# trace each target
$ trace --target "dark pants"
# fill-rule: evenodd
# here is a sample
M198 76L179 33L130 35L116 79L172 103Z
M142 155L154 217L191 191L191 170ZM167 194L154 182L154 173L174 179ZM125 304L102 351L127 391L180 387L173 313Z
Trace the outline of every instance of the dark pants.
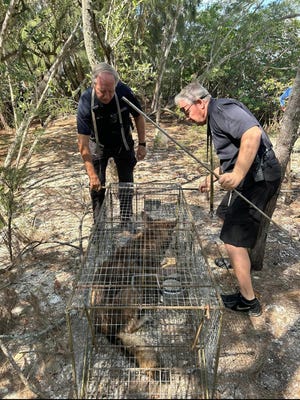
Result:
M223 224L220 235L220 239L225 243L238 247L251 248L255 245L261 219L264 218L262 214L243 199L235 192L227 192L217 209L217 215L224 221ZM265 181L255 182L250 174L248 174L242 186L237 189L241 194L262 211L264 211L268 202L277 190L280 184L280 179L273 181Z
M119 185L120 216L122 222L123 221L130 220L132 215L132 208L133 188L124 185L123 189L121 183L133 183L133 174L134 168L137 162L135 155L134 149L133 147L127 150L123 146L113 149L101 148L98 157L93 159L93 165L98 174L102 186L105 186L106 182L106 169L108 164L109 158L113 158L116 165L118 175ZM97 219L105 196L105 188L98 191L91 190L91 194L93 213L94 223Z

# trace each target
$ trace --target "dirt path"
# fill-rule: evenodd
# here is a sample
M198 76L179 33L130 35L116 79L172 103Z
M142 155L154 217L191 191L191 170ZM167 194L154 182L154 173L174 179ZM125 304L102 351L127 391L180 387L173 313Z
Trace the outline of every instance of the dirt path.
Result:
M80 267L81 257L81 246L86 249L92 221L87 178L77 148L75 118L66 118L57 121L48 129L31 164L27 190L22 194L29 213L19 219L31 243L17 266L1 274L1 302L0 315L7 311L7 317L0 331L1 342L13 357L20 370L13 369L8 359L0 352L0 398L43 398L73 398L72 369L65 316L65 308ZM299 293L300 249L283 233L272 226L268 238L264 267L262 271L253 272L255 288L263 306L262 317L251 318L224 310L218 376L215 397L220 399L261 398L267 399L300 398ZM215 266L213 260L223 252L222 245L218 238L220 226L216 216L211 217L207 198L195 190L204 171L187 155L170 142L163 148L155 148L154 128L147 123L148 138L147 143L148 154L146 159L136 165L135 182L175 182L181 184L196 224L208 262L220 292L230 292L237 286L232 271L223 270ZM300 168L298 153L292 156L293 186L292 201L289 206L284 203L285 193L281 194L273 217L275 221L289 231L293 237L299 240L300 216L299 184ZM205 138L200 136L193 126L175 125L166 122L161 125L176 139L201 159L205 161ZM5 249L1 246L0 253L3 268L7 265ZM216 190L214 208L224 192ZM26 387L21 379L21 371L31 385ZM204 145L201 153L198 147L198 142Z

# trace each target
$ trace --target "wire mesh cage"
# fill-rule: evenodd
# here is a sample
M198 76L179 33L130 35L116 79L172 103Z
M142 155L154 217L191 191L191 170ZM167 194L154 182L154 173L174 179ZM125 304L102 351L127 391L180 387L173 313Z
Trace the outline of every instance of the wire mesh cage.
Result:
M107 189L99 217L90 236L84 263L66 310L73 364L76 392L79 398L112 398L116 399L143 398L156 399L213 398L218 362L222 316L222 306L208 266L201 252L201 244L182 189L179 185L167 184L111 184Z

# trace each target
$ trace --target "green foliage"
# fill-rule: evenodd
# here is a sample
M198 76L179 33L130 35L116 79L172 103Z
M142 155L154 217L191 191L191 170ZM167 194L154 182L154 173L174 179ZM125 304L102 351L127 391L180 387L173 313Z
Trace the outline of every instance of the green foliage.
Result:
M253 1L236 1L223 3L219 2L213 4L198 14L196 20L188 28L181 39L183 46L180 50L184 54L189 54L193 57L182 57L180 67L183 73L182 78L183 85L188 82L196 75L215 97L233 97L238 98L242 101L253 111L263 123L268 122L277 112L279 107L278 94L268 88L267 82L272 78L286 86L286 83L295 78L300 53L299 48L299 19L291 19L286 17L297 10L297 4L291 1L277 2L264 6Z
M131 87L134 92L138 93L140 97L144 99L148 97L149 98L151 97L153 88L154 74L152 66L148 63L144 63L140 64L136 61L132 63L134 64L126 63L121 64L119 71L123 81L127 83Z
M1 167L0 170L1 181L0 188L0 228L5 230L5 243L8 249L11 262L14 257L13 241L14 243L13 230L13 220L16 216L21 214L26 209L22 201L22 188L25 184L28 174L26 167L19 168L13 167Z
M3 212L5 212L8 221L13 216L22 212L24 206L22 203L22 188L26 181L28 175L28 171L25 167L20 169L13 167L1 167L0 170L1 179L0 192L0 202Z
M266 3L253 0L217 1L203 3L197 0L161 0L107 1L94 0L91 4L93 8L95 25L94 37L100 60L104 60L105 51L100 42L111 50L112 60L123 80L131 86L145 102L151 102L163 54L162 45L166 28L173 18L178 4L184 4L184 11L178 21L176 38L172 43L161 85L161 105L171 104L171 100L181 87L196 77L217 97L229 96L239 98L265 123L277 115L280 91L293 82L299 60L299 18L291 17L299 11L299 0L288 0ZM9 29L4 41L4 53L9 61L8 65L0 64L0 76L2 84L0 91L1 111L11 99L5 72L10 75L15 96L18 102L20 82L24 81L29 89L25 103L18 104L17 112L18 120L22 120L29 102L35 99L36 87L52 64L81 14L81 5L70 0L31 0L26 2L20 2L9 22ZM85 89L89 84L88 76L90 69L85 52L82 32L79 32L76 43L61 66L49 98L41 108L41 115L55 115L75 110L79 95L74 95L79 88ZM2 21L8 6L2 3L0 14ZM67 102L66 98L76 101Z
M73 100L75 99L62 97L58 95L56 96L52 95L45 100L45 101L41 106L38 113L38 117L41 121L45 122L45 120L50 119L52 120L61 116L70 115L75 115L77 108L77 102Z
M44 0L43 2L31 0L26 2L17 2L17 8L9 20L9 29L4 41L5 49L4 53L9 61L5 66L1 63L0 76L2 84L0 91L0 103L5 104L5 108L9 108L6 104L15 102L17 117L19 123L23 120L24 116L29 110L29 104L37 102L37 88L40 83L59 53L62 47L80 16L80 9L74 6L73 0ZM52 88L52 93L59 93L59 97L62 97L59 79L55 88ZM22 93L22 100L20 100L20 86L23 81L27 89L26 93ZM6 76L10 75L10 82L12 87L14 99L10 97L9 83ZM62 96L70 94L66 90Z

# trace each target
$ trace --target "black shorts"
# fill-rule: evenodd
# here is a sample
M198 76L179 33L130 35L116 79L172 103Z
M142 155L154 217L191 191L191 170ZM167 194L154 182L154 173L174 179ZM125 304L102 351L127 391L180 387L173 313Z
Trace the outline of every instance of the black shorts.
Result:
M238 247L253 248L256 242L261 219L265 218L262 214L243 199L234 191L232 192L227 192L216 211L217 215L224 221L219 238L225 243ZM280 179L270 182L266 181L256 182L249 177L238 190L241 194L262 211L264 211L268 202L277 190L280 184Z

